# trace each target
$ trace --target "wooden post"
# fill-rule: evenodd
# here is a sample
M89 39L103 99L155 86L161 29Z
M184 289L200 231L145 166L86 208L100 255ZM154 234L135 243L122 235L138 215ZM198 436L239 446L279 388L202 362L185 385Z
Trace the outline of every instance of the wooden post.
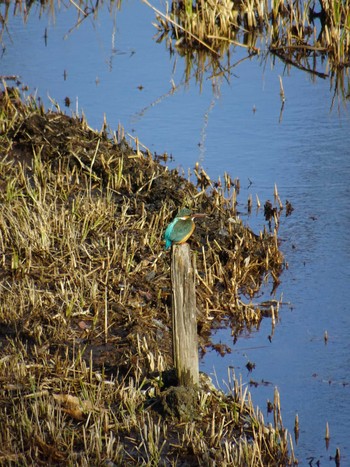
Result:
M195 275L196 267L194 258L191 259L190 246L186 243L181 245L173 245L172 250L171 279L172 283L172 313L173 335L173 350L174 364L180 385L188 387L199 384L199 367L197 326L196 309L195 284Z

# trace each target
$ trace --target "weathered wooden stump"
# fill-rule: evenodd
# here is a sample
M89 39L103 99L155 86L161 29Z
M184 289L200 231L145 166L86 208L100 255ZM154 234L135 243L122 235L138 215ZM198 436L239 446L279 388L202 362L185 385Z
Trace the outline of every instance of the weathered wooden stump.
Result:
M195 274L196 270L195 259L191 255L189 244L185 243L180 245L173 245L172 250L171 278L172 284L172 313L173 335L173 349L174 365L180 385L188 387L199 384L198 338L197 333L196 303L195 288Z

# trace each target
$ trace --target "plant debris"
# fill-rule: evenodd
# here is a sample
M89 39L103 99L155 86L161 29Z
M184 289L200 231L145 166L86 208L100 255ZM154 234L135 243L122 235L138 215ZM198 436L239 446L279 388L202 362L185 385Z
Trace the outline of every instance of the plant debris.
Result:
M175 465L183 461L193 465L280 465L292 462L294 452L289 452L290 441L277 413L274 426L266 427L261 413L253 407L248 393L232 374L228 396L213 388L206 379L197 394L189 394L187 408L178 389L172 388L171 320L170 255L164 251L163 231L181 206L207 214L189 241L197 260L197 297L199 342L203 353L211 346L210 331L225 322L237 337L242 329L258 326L263 316L278 313L278 303L265 313L264 308L251 302L262 283L269 279L277 287L284 260L278 247L277 230L255 234L237 217L236 184L228 189L198 187L154 160L149 151L132 148L121 131L109 137L105 127L99 132L91 129L84 119L68 116L59 111L46 111L32 98L23 101L18 90L4 86L0 99L0 148L3 156L0 161L0 288L0 462L27 465Z

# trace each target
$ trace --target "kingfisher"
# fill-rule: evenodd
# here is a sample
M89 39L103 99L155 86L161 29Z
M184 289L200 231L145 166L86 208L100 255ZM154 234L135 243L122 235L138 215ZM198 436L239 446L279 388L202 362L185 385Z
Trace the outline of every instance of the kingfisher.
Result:
M165 249L169 249L173 243L178 244L185 243L192 234L195 228L194 218L198 218L205 217L207 214L192 213L190 209L182 208L178 213L172 222L168 226L165 231L164 237L165 241Z

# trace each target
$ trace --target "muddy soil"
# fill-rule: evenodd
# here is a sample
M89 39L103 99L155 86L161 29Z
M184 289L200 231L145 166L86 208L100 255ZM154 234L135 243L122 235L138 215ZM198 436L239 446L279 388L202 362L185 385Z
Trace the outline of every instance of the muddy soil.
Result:
M247 326L256 325L268 311L268 307L255 308L245 307L239 298L241 293L251 298L257 292L265 275L270 273L274 286L278 284L283 265L283 258L277 246L276 237L268 233L257 235L239 220L236 204L230 204L231 192L225 198L224 189L210 180L205 173L197 173L197 186L157 161L148 151L137 151L122 137L117 141L110 138L105 130L99 133L88 127L86 123L58 112L30 111L20 100L15 91L12 97L12 104L21 117L19 125L8 130L6 137L10 142L6 160L13 162L13 167L20 166L29 179L33 170L34 154L40 153L41 161L47 168L58 173L63 165L70 171L96 177L90 193L98 198L106 188L112 174L119 171L122 163L123 183L113 192L114 218L128 217L131 221L117 233L123 236L131 233L135 241L141 243L141 238L151 229L158 240L157 248L152 251L147 246L138 248L134 255L134 262L151 266L142 268L142 273L129 274L124 284L109 284L115 295L128 285L130 299L126 305L110 300L113 323L109 331L110 338L108 345L88 331L90 327L84 323L73 323L77 328L82 327L81 343L85 345L87 355L92 351L96 367L103 364L111 372L124 370L130 372L130 362L125 360L125 347L128 351L135 346L133 335L149 333L167 358L168 363L171 367L171 318L170 252L164 250L163 234L166 225L181 207L185 206L208 215L204 220L198 221L196 229L190 240L191 249L197 255L198 283L197 299L198 313L198 329L202 354L210 344L210 331L225 323L233 328L236 335ZM143 231L137 224L139 219L146 214L146 223L162 212L162 217L155 228L146 224ZM2 280L15 280L13 272L2 269ZM81 195L82 188L78 186L68 201L71 206L72 197ZM204 270L204 261L206 269L212 269L213 273L209 280ZM0 106L5 107L3 94L0 99ZM0 182L5 189L6 178ZM221 352L230 350L219 348ZM115 264L116 268L124 266Z

